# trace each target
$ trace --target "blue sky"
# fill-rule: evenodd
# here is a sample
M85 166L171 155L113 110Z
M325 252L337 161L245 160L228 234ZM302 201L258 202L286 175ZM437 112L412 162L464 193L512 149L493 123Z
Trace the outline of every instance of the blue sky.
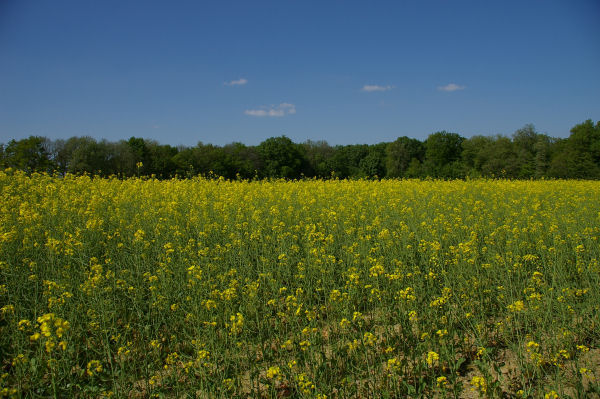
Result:
M221 145L236 141L255 145L267 138L284 134L296 141L325 140L331 144L376 143L406 135L423 140L431 133L445 129L465 136L501 134L509 135L529 122L539 131L557 137L567 137L572 126L587 119L600 120L600 2L596 0L552 1L340 1L174 1L0 0L0 142L39 134L53 139L87 135L112 141L137 136L173 145L194 145L199 141Z

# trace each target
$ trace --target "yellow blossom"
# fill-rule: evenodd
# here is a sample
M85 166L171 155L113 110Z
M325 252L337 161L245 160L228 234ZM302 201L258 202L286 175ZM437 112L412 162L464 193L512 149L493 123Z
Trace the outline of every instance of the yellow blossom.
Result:
M433 351L429 351L426 356L426 362L429 367L434 367L432 366L436 365L439 359L439 354Z
M270 379L276 379L279 377L280 373L280 367L278 366L272 366L271 368L270 366L266 373L266 377Z

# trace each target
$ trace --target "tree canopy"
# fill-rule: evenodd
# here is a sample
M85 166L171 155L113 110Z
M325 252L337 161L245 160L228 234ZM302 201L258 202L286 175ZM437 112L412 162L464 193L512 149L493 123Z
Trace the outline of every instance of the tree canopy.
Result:
M457 133L443 131L432 133L423 141L403 136L389 143L340 145L332 146L325 141L308 141L299 144L284 136L268 138L256 146L248 146L238 142L220 146L199 142L195 147L176 147L137 137L113 142L86 137L72 137L66 140L51 140L44 137L34 136L0 145L0 168L20 169L29 173L38 172L128 176L153 176L161 179L199 175L224 177L229 179L276 178L295 179L305 177L330 178L426 178L498 177L520 179L545 178L600 179L600 123L587 120L571 128L570 137L563 139L553 138L537 132L534 126L529 124L515 131L512 136L475 136L466 138Z

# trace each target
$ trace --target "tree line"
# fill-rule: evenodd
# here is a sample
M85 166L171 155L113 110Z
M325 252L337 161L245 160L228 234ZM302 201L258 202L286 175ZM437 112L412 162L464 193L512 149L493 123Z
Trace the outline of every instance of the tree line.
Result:
M268 138L256 146L248 146L238 142L221 146L199 143L193 147L175 147L146 139L133 137L115 142L87 137L73 137L66 140L51 140L44 137L34 136L0 145L0 168L12 168L32 172L91 174L101 176L153 176L160 179L176 177L209 176L222 176L228 179L283 178L294 179L306 177L329 178L451 178L488 177L525 179L538 178L567 178L600 179L600 123L588 120L573 127L568 138L554 138L537 132L532 124L526 125L511 136L476 136L465 138L458 134L444 131L433 133L424 141L404 136L393 141L370 145L364 144L331 146L325 141L310 141L295 143L286 136Z

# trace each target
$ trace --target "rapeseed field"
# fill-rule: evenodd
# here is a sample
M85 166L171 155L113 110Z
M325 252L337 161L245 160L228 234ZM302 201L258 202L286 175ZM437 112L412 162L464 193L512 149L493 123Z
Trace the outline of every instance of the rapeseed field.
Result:
M0 173L0 397L230 398L375 398L430 397L599 398L600 358L600 183L588 181L518 181L496 180L446 181L391 180L373 181L231 181L197 178L185 180L128 179L33 175L8 170Z

